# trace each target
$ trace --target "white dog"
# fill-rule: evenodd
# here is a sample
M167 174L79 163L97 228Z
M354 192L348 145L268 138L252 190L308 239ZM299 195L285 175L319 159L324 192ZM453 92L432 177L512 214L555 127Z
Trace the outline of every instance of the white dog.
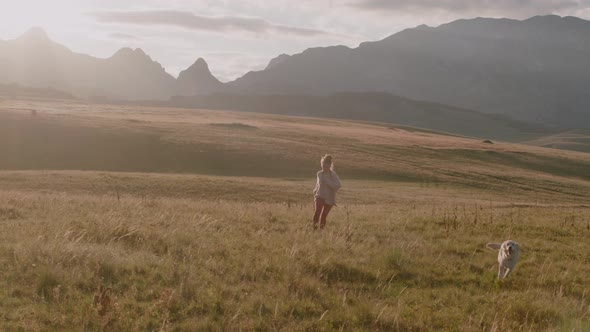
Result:
M511 240L507 240L501 244L499 243L488 243L487 246L489 249L499 250L498 259L499 265L498 276L498 280L505 278L513 271L517 263L519 256L519 244Z

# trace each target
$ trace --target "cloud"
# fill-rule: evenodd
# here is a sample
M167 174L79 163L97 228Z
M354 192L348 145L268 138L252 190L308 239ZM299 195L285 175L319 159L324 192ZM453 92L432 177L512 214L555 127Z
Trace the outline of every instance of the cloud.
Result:
M112 32L114 33L110 33L109 36L114 39L122 40L127 41L135 41L142 40L142 38L132 35L124 33Z
M118 23L147 26L156 25L175 26L190 30L228 33L233 32L246 32L256 34L285 34L303 37L310 37L327 36L334 37L338 35L324 31L313 29L276 24L260 18L229 16L212 17L204 16L199 16L187 11L152 10L150 11L105 11L88 13L98 21L106 23Z
M524 17L534 15L556 13L574 13L582 9L590 7L590 0L397 0L393 1L389 0L351 0L347 3L350 7L370 11L388 13L407 13L412 12L417 13L421 12L424 13L443 12L462 15L468 14L483 15L501 15L509 17L517 16Z

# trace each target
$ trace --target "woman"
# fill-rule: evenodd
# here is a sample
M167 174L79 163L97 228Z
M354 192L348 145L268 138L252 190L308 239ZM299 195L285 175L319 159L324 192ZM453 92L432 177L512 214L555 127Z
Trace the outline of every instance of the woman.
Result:
M321 158L321 164L322 170L317 173L317 179L315 188L313 192L315 201L315 211L313 219L313 225L314 229L317 229L319 221L319 226L322 230L325 226L327 216L333 206L336 205L336 193L341 186L340 180L337 174L333 170L332 155L326 155Z

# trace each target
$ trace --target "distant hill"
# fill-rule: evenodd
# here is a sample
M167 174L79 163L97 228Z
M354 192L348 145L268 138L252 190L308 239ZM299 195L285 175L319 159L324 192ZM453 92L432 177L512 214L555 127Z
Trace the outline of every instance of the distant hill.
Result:
M216 79L208 72L208 68L204 60L197 61L197 68L188 68L179 82L172 76L157 62L153 60L140 49L123 48L107 59L100 59L88 55L76 53L61 45L52 41L41 28L33 28L17 39L6 41L0 41L0 83L44 88L49 87L68 92L78 97L95 99L98 97L108 99L126 100L147 99L166 99L173 95L184 94L192 95L201 92L211 92L211 88L204 91L197 90L202 86L210 86ZM207 68L208 75L202 75L199 68ZM197 82L201 78L205 80L202 84Z
M523 120L569 127L590 127L590 99L587 94L590 83L590 22L575 17L540 16L521 21L516 20L479 18L468 20L460 20L434 28L422 26L402 31L380 41L363 43L354 49L343 46L308 49L302 53L273 60L265 70L249 73L228 84L233 92L268 94L331 94L339 92L356 92L381 91L420 100L429 100L495 114L507 114Z
M580 130L572 130L556 134L550 135L526 142L523 142L527 144L551 148L562 149L584 152L590 152L590 130L578 129Z
M75 99L75 97L68 93L51 88L36 88L24 87L14 84L0 84L0 96L14 98L16 97L21 98L35 98L58 99Z
M241 95L217 93L211 95L187 97L173 97L170 102L155 103L160 106L166 106L243 111L274 114L346 119L392 123L422 128L467 136L515 141L535 138L555 132L548 127L516 121L504 116L493 115L430 102L418 101L385 93L342 93L326 96L278 95Z

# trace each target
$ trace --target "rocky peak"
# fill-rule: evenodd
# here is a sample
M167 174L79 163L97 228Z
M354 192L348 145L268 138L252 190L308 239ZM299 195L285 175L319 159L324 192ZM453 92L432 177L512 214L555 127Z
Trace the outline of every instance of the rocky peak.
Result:
M47 34L45 30L39 27L33 27L27 31L17 39L21 41L47 42L51 42L51 41Z
M190 67L180 73L178 77L178 81L182 93L190 95L201 92L210 92L215 90L223 84L218 79L213 76L209 69L209 66L203 58L198 58Z
M212 78L217 80L211 73L208 65L206 61L202 58L198 58L190 67L180 73L179 79L184 78L192 77L201 78Z
M152 60L142 49L138 48L134 49L126 47L119 50L110 58L115 59L149 59L151 62Z
M291 56L286 54L282 54L274 58L270 61L265 69L266 70L273 68L280 64L286 60L288 60Z

